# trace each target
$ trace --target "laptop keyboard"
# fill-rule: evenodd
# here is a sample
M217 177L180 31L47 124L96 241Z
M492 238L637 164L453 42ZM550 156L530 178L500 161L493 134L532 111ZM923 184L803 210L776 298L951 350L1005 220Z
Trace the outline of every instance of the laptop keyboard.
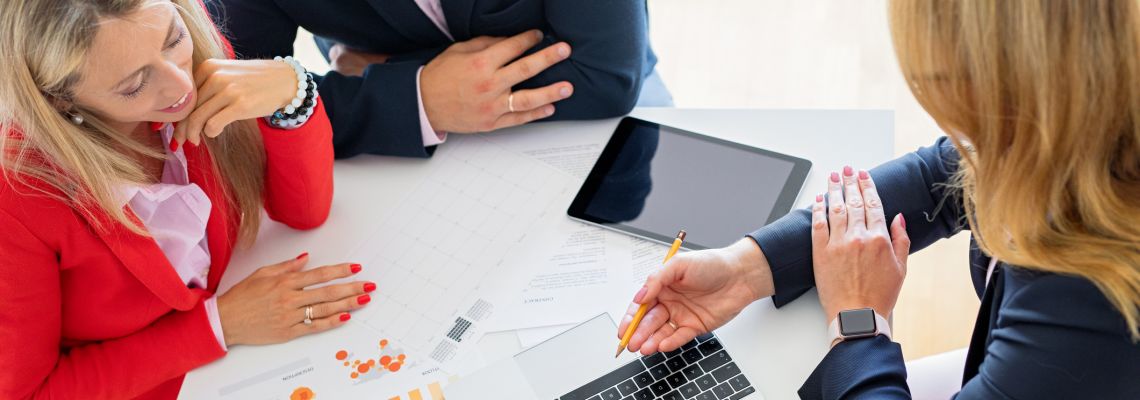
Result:
M649 355L633 361L591 382L560 397L555 400L647 400L654 399L677 400L737 400L755 392L750 382L741 372L714 334L707 334L698 337L675 351Z

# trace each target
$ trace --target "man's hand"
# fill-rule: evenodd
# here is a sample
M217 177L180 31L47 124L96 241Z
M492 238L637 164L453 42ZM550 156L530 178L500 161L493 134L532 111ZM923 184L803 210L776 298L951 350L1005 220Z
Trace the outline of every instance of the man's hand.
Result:
M421 97L427 116L433 130L460 133L483 132L522 124L554 114L554 103L570 96L574 89L569 82L559 82L540 88L511 92L511 88L570 56L571 49L567 43L558 43L523 58L517 58L541 41L542 33L536 29L509 38L493 37L480 37L452 45L423 68L420 80Z

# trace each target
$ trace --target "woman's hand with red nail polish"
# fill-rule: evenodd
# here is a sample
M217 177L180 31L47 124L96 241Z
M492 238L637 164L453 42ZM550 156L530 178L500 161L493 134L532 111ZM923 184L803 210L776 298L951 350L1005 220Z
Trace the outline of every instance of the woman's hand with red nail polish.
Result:
M217 303L224 338L227 346L239 344L269 344L285 342L297 337L328 330L343 325L348 319L348 312L362 308L373 299L367 293L376 290L376 284L371 282L352 282L329 285L311 289L306 288L349 277L359 272L363 268L358 264L341 264L325 266L302 272L309 259L308 253L304 253L294 259L277 264L261 268L218 298ZM304 324L307 307L312 307L312 324Z

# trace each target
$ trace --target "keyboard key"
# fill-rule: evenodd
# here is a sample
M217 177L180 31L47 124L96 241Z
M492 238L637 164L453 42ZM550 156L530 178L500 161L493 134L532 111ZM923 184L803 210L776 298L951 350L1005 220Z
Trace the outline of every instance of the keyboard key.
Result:
M707 356L720 350L724 348L717 339L712 339L702 343L698 347L702 354Z
M643 364L639 361L635 360L576 389L559 398L563 400L579 400L586 399L599 393L606 389L614 386L636 375L645 371Z
M665 364L669 367L670 370L674 372L678 371L688 364L683 357L674 357L667 360Z
M714 337L714 334L710 332L710 333L703 334L696 337L696 340L700 342L704 342Z
M747 387L746 389L735 394L731 396L729 400L738 400L743 398L746 396L751 394L755 392L755 389L752 387Z
M602 400L618 400L622 397L616 388L609 388L601 393Z
M728 398L734 391L728 383L722 383L715 387L712 391L716 395L718 399L722 400Z
M732 386L734 390L739 391L743 390L748 387L751 386L749 381L742 374L734 377L729 380L730 385Z
M673 391L663 396L659 397L659 399L664 400L684 400L682 396L676 391Z
M670 358L674 357L680 354L684 350L681 348L679 348L672 351L665 352L665 355Z
M665 354L659 352L648 356L643 357L642 360L646 367L648 368L665 361L667 358Z
M642 390L635 393L632 397L635 400L651 400L655 397L651 390L652 389L647 388Z
M682 357L686 362L690 363L694 363L704 357L697 349L686 350L683 354L682 352Z
M669 385L664 380L660 380L653 383L650 388L656 396L661 396L666 393L671 389Z
M596 395L592 397L587 400L601 400L601 396L600 395Z
M649 386L654 380L648 371L640 374L632 378L639 388L645 388Z
M741 372L735 363L731 362L711 372L711 375L715 378L717 382L724 382L732 377L741 373Z
M700 392L699 388L693 383L691 382L685 385L680 388L678 388L678 392L682 394L686 399L692 398L699 394Z
M693 364L683 369L682 371L686 377L690 380L695 379L704 373L697 364Z
M617 385L618 390L622 396L629 396L636 392L638 388L634 382L630 379L623 382Z
M704 392L698 395L694 400L717 400L716 398L711 391L709 392Z
M663 364L659 364L650 368L649 371L654 380L660 380L666 377L670 372L667 367Z
M708 374L706 374L697 378L695 381L702 391L712 389L716 384L716 382L712 376Z
M693 340L683 345L682 348L684 350L688 350L694 348L698 345L698 341Z
M666 379L673 388L677 388L684 384L689 381L688 380L681 371L669 376L667 379Z
M700 362L701 367L708 371L714 370L722 365L723 365L733 360L731 358L726 352L722 350L717 352L702 360Z

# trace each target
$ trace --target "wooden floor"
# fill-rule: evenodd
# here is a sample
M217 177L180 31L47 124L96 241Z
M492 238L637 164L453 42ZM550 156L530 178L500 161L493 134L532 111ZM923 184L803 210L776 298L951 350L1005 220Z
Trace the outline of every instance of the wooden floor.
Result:
M673 94L677 107L734 108L890 109L895 111L895 155L900 155L928 144L942 134L909 93L895 62L887 24L884 0L839 1L809 0L728 0L706 1L680 0L649 0L651 40L659 59L658 71ZM894 332L909 360L966 346L979 302L971 287L967 267L968 237L961 235L923 250L910 258L908 274L894 317ZM298 36L298 56L315 71L327 70L307 35ZM819 143L823 146L840 146L844 143Z

